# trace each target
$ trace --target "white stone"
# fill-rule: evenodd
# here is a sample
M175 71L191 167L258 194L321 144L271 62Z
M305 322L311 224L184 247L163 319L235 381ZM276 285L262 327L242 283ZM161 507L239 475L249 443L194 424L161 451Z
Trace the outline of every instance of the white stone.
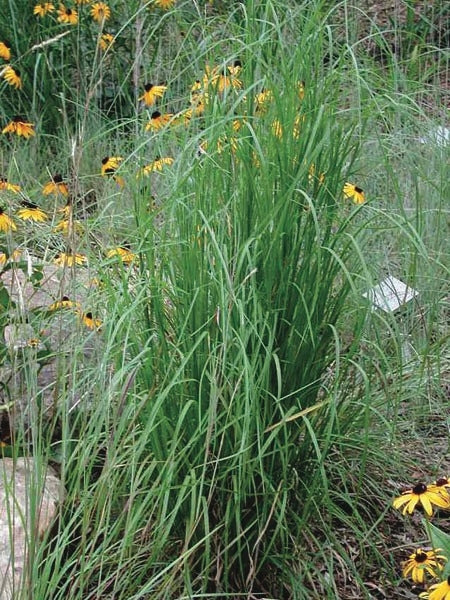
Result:
M34 458L2 458L0 462L0 600L12 600L19 595L19 590L27 585L26 579L28 547L37 544L54 519L59 504L64 498L65 492L61 483L54 472L49 468L44 469L42 463L38 466Z
M392 276L389 276L380 283L363 294L363 296L369 299L372 303L374 307L389 313L394 312L414 298L418 295L418 292L401 281Z

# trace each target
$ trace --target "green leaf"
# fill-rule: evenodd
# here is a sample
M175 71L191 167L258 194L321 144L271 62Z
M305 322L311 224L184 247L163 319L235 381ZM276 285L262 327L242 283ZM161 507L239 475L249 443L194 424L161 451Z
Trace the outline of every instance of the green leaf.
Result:
M9 309L12 303L8 292L4 285L0 285L0 307L1 307L5 310Z
M443 578L446 578L450 576L450 534L446 533L434 525L429 522L428 521L425 525L430 534L433 547L441 549L442 551L441 553L447 557L447 562L444 568L443 574Z

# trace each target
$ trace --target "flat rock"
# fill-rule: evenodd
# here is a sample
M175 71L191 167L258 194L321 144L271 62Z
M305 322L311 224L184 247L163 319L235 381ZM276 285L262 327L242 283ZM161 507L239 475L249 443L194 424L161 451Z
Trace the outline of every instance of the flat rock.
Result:
M38 543L56 515L58 506L65 496L65 491L60 481L52 469L36 462L34 458L2 458L0 462L0 600L12 600L26 584L25 578L27 571L27 548Z

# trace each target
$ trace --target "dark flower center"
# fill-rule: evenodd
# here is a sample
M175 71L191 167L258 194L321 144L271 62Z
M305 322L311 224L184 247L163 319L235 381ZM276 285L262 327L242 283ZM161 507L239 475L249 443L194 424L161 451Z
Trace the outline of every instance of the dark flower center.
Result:
M24 117L15 115L12 120L17 123L25 123L25 121Z
M66 302L69 301L70 301L68 296L63 296L61 300L62 301Z
M53 177L54 184L55 183L60 183L64 180L63 179L61 174L55 174Z
M66 15L70 17L72 14L72 9L68 8L66 10Z
M426 561L427 559L427 554L421 550L418 550L415 554L415 562L418 563L422 563Z
M154 111L151 115L151 119L159 119L157 118L161 117L161 113L158 111Z
M145 84L144 88L146 92L148 92L153 88L153 84L152 83L149 83Z
M103 158L101 162L102 162L103 166L104 165L109 161L109 156L107 156Z
M93 318L92 312L87 312L85 315L86 318L90 320L94 319Z
M436 485L439 486L449 485L448 484L448 479L445 477L441 477L436 481Z
M359 193L363 193L363 189L357 186L355 186L355 192Z
M427 486L423 483L419 483L415 485L412 490L413 494L420 495L426 492L427 490Z
M25 208L32 209L36 209L38 208L36 204L23 200L22 202L21 200L21 205L25 207Z

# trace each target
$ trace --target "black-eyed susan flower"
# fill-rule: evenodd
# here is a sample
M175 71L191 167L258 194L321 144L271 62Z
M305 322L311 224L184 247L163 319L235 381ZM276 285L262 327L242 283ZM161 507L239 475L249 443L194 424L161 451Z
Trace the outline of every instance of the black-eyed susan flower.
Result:
M436 487L444 488L447 493L448 493L446 488L450 488L450 477L447 477L443 476L436 480L435 484L433 484L437 486Z
M0 209L0 232L4 232L5 233L16 230L18 228L17 227L12 218L5 213L3 208L1 206Z
M20 185L10 183L5 177L0 177L0 190L10 191L14 193L17 193L21 190Z
M103 33L100 38L99 42L99 46L102 51L106 51L107 49L111 47L114 42L114 38L112 34L108 33Z
M2 133L3 134L9 133L28 138L35 135L34 124L26 121L23 117L19 116L15 116L11 122L7 126L3 128Z
M444 497L436 486L432 485L427 485L423 483L418 483L411 489L407 490L400 496L394 499L393 503L393 507L397 509L403 507L402 511L403 515L407 513L412 514L417 506L422 506L427 515L431 516L433 513L433 505L442 508L450 508L450 503L448 498Z
M431 585L427 591L420 594L419 597L428 600L450 600L450 575L447 579L439 583Z
M433 578L437 577L438 572L442 569L443 563L447 558L443 555L437 553L442 551L441 549L431 550L425 550L420 548L415 550L403 564L403 577L407 578L410 577L416 583L424 583L427 575Z
M164 165L170 165L174 163L174 159L170 157L157 157L156 159L147 165L142 168L142 175L148 175L153 172L157 171L162 172Z
M117 247L112 249L107 252L107 258L119 258L124 264L128 265L136 260L136 255L129 248L125 247Z
M56 233L61 233L69 235L73 233L81 233L83 230L81 223L79 221L68 218L62 220L54 227L53 231Z
M91 3L93 1L91 0L75 0L76 4L79 5L86 5Z
M86 256L81 254L77 253L70 254L62 252L62 253L58 254L54 260L54 264L58 266L65 267L69 267L83 265L87 260Z
M41 341L39 338L35 338L35 337L27 340L27 344L26 342L27 347L32 348L37 348L41 345Z
M18 248L14 249L12 253L11 252L9 258L10 262L19 262L22 258L23 251L21 249Z
M210 87L220 93L221 93L230 88L239 89L242 87L242 83L238 76L239 76L241 69L240 61L236 61L233 65L228 66L221 70L218 66L212 67L206 65L203 77L203 88L206 89Z
M11 57L11 49L8 43L1 41L0 42L0 58L1 58L6 61L9 61Z
M2 72L2 76L8 84L18 89L22 88L22 81L19 69L15 69L9 65L8 65L3 68Z
M63 309L79 308L80 304L76 301L72 301L69 297L64 295L61 299L54 302L48 306L48 311L52 312Z
M94 329L98 330L101 326L102 325L102 321L98 318L94 318L92 312L89 311L84 313L80 312L80 315L81 319L85 326L86 326L90 329Z
M107 156L102 159L101 175L111 175L116 171L123 159L122 157L115 156L109 157L111 156Z
M308 173L308 180L310 184L313 184L317 179L320 184L324 183L325 178L325 174L322 172L317 175L316 174L316 168L314 163L312 163L309 168Z
M293 137L297 140L300 134L301 125L304 121L305 119L304 115L299 115L295 118L293 128Z
M93 19L99 23L101 23L109 19L111 15L111 11L109 6L104 2L96 2L91 6L90 13Z
M275 119L272 123L272 127L271 125L273 136L274 134L277 138L281 138L283 134L283 128L281 123L279 119Z
M163 97L164 93L167 89L167 86L163 84L156 85L151 83L147 83L144 87L144 94L137 99L142 100L146 106L150 106L154 105L157 99Z
M365 195L363 189L359 187L354 184L346 182L344 186L343 191L345 197L352 199L355 204L363 204L365 201Z
M57 212L61 214L64 218L69 219L70 216L72 211L72 200L69 196L66 203L63 207L58 208Z
M39 17L43 17L49 13L54 12L55 8L55 7L52 3L48 2L43 2L35 5L33 10L33 14Z
M158 111L155 111L151 114L150 121L146 124L145 129L147 131L155 131L159 130L163 128L173 119L174 115L170 113L163 114Z
M164 10L168 10L174 6L176 0L155 0L154 3L155 6Z
M66 7L62 4L60 4L56 14L58 14L57 21L64 24L76 25L78 22L78 14L76 10L71 8Z
M23 220L30 220L36 222L43 222L47 220L47 214L35 204L24 200L20 202L22 207L17 212L17 217Z
M67 184L65 183L61 174L55 174L50 181L44 184L42 191L43 195L47 196L50 195L62 195L68 197L69 191Z
M264 89L255 96L256 114L263 114L266 112L269 105L273 99L273 92L269 89Z
M297 95L300 101L301 101L304 99L305 91L305 83L304 81L300 81L298 82L297 83Z
M6 263L8 259L8 257L5 252L1 251L0 252L0 268L2 268Z

